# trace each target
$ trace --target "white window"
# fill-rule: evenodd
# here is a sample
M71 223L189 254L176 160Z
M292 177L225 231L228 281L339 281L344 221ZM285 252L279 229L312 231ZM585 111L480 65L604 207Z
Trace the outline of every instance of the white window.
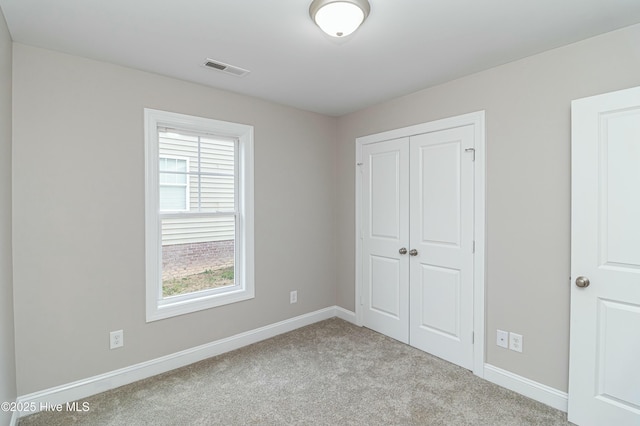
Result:
M160 154L159 161L159 190L160 212L181 211L188 211L190 206L189 199L189 180L187 175L189 168L189 159L185 158L167 157Z
M254 298L253 245L253 127L244 125L149 109L145 109L146 209L146 310L147 322Z

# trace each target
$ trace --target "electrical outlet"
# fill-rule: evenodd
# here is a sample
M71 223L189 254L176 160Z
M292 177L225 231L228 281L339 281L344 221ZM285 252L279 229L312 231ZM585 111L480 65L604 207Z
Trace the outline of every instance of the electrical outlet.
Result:
M298 303L297 302L297 291L291 291L290 294L290 304Z
M501 347L506 348L508 348L508 337L509 333L506 331L501 330L497 330L497 340L496 344Z
M110 332L110 349L114 349L116 348L123 347L124 343L124 341L123 330L116 330L118 331L114 331Z
M514 351L521 352L523 351L523 337L522 335L511 332L510 334L509 332L509 349Z

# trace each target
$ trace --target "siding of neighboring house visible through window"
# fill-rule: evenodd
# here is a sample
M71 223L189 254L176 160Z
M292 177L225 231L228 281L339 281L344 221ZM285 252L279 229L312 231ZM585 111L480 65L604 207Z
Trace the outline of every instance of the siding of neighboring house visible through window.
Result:
M235 231L235 225L233 217L190 217L166 219L162 220L162 246L171 245L233 240ZM209 176L201 178L202 197L198 198L199 186L197 177L191 175L189 183L190 197L190 211L233 211L235 195L233 177ZM235 162L233 141L224 139L218 140L208 139L200 153L200 163L202 171L213 172L225 172L233 174ZM192 137L188 135L163 132L160 136L160 157L177 158L188 158L189 172L197 172L198 163L197 137Z

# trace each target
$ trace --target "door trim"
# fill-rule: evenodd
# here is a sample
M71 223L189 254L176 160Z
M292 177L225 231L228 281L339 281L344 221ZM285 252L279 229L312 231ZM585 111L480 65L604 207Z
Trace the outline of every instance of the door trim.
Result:
M361 215L362 185L361 166L363 145L449 129L457 127L472 125L474 129L475 147L474 180L474 237L475 245L473 278L474 336L473 373L480 377L484 377L485 343L485 165L486 161L485 152L485 111L475 112L383 132L371 135L356 138L356 163L355 167L356 203L355 213L356 233L355 308L357 325L363 326L362 293L362 238Z

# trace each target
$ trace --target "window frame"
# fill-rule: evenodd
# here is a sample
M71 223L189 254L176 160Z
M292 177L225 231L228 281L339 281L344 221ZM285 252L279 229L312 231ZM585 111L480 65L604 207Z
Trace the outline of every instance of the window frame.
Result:
M146 108L144 112L145 140L145 234L146 292L146 321L150 322L255 298L254 271L254 168L253 126ZM237 139L236 163L238 180L236 184L237 198L237 212L235 234L235 285L231 287L205 290L167 298L162 298L162 254L161 213L159 207L159 141L158 128L168 128Z

